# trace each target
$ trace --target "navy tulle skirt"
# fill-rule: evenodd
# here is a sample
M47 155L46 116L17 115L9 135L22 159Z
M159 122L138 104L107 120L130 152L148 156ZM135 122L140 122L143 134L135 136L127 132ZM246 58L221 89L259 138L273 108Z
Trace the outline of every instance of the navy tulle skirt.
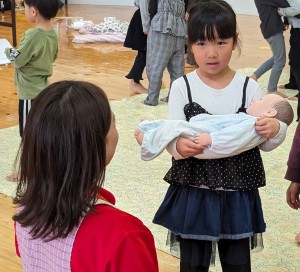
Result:
M248 238L251 243L251 248L262 249L262 238L261 233L265 232L266 226L263 215L258 189L247 191L228 191L204 189L196 187L171 184L162 203L155 215L153 222L169 229L173 237L179 236L184 239L203 240L216 242L222 239L232 239L234 240ZM171 245L172 250L172 240Z

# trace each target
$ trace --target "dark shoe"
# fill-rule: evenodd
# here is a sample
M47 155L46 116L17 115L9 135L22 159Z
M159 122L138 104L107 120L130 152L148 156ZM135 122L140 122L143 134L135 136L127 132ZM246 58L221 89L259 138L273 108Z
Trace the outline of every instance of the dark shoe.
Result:
M284 85L285 90L286 89L290 89L297 90L297 86L292 85L289 83L285 84Z
M145 100L140 102L142 102L142 103L148 106L157 106L158 103L154 104L151 104Z

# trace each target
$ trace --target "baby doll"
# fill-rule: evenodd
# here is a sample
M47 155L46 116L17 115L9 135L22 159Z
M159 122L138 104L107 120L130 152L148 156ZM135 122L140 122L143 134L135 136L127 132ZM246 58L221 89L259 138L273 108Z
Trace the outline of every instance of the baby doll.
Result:
M196 158L218 158L232 156L250 149L258 145L263 151L270 151L278 146L271 145L267 139L257 134L255 127L255 122L257 118L271 117L275 118L289 126L294 118L293 110L288 101L280 96L273 94L268 94L260 100L253 101L247 110L247 114L243 113L223 115L216 115L202 114L191 118L189 122L181 120L168 120L146 121L141 122L138 129L136 129L134 135L137 141L141 146L141 156L143 160L151 160L161 154L168 144L175 140L176 142L179 137L187 137L193 139L194 142L199 144L199 149L203 149L203 154L197 155Z

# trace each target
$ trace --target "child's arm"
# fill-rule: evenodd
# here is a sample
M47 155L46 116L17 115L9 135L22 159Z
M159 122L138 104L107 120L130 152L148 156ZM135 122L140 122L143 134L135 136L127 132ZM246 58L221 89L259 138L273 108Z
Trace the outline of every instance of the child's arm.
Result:
M210 143L203 153L195 157L199 159L213 159L227 157L236 155L253 148L257 146L266 140L266 139L257 134L254 126L255 118L249 117L248 119L247 116L244 120L236 122L236 124L232 124L217 131L215 131L209 134L209 139L204 133L204 138L202 143L208 143L210 139ZM196 138L194 142L198 142Z
M274 149L280 145L285 139L287 130L287 125L284 123L274 118L258 118L255 124L255 127L258 134L267 139L264 143L259 146L260 149L264 151L270 151Z
M204 147L200 148L191 140L198 131L189 123L183 120L157 120L155 121L144 121L139 124L139 130L143 133L142 137L141 148L141 158L146 161L151 160L160 155L173 140L177 141L178 137L185 137L181 138L180 142L185 142L190 143L198 150L203 151ZM135 135L136 137L141 136L136 133ZM184 156L188 156L183 150Z
M195 135L193 142L197 144L199 149L201 149L205 150L208 146L212 144L212 139L210 135L211 134L205 133L199 133ZM199 156L203 155L201 154L199 155L193 156L196 158Z
M176 158L175 155L174 153L170 153L175 157L175 159L182 159L184 158L195 157L203 153L204 147L198 144L193 142L191 139L185 138L178 138L176 142L176 150L179 156ZM168 147L167 149L170 154Z
M139 2L140 8L141 18L142 22L142 26L144 34L147 34L149 32L150 24L149 7L149 1L147 0L143 0Z
M295 16L299 14L300 14L300 1L290 1L290 7L284 8L280 8L278 9L278 13L283 16Z
M300 127L299 123L298 123L293 141L289 155L289 158L287 163L288 167L286 172L285 179L286 179L292 182L291 183L288 188L286 194L286 199L288 204L291 208L296 209L300 208L299 193L300 195Z
M34 54L35 53L33 49L32 40L27 39L26 34L25 34L20 43L18 48L7 48L5 49L5 53L7 57L16 68L20 68L27 64L32 58Z

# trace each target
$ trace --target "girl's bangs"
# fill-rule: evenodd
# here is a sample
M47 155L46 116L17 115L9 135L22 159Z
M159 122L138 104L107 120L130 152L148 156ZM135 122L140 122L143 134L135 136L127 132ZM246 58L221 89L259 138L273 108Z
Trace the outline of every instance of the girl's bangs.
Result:
M212 13L197 15L193 18L191 18L192 23L192 27L188 27L188 35L190 43L194 43L199 40L202 41L206 40L213 41L217 39L223 39L234 38L236 35L236 20L227 14L221 13L210 14Z

